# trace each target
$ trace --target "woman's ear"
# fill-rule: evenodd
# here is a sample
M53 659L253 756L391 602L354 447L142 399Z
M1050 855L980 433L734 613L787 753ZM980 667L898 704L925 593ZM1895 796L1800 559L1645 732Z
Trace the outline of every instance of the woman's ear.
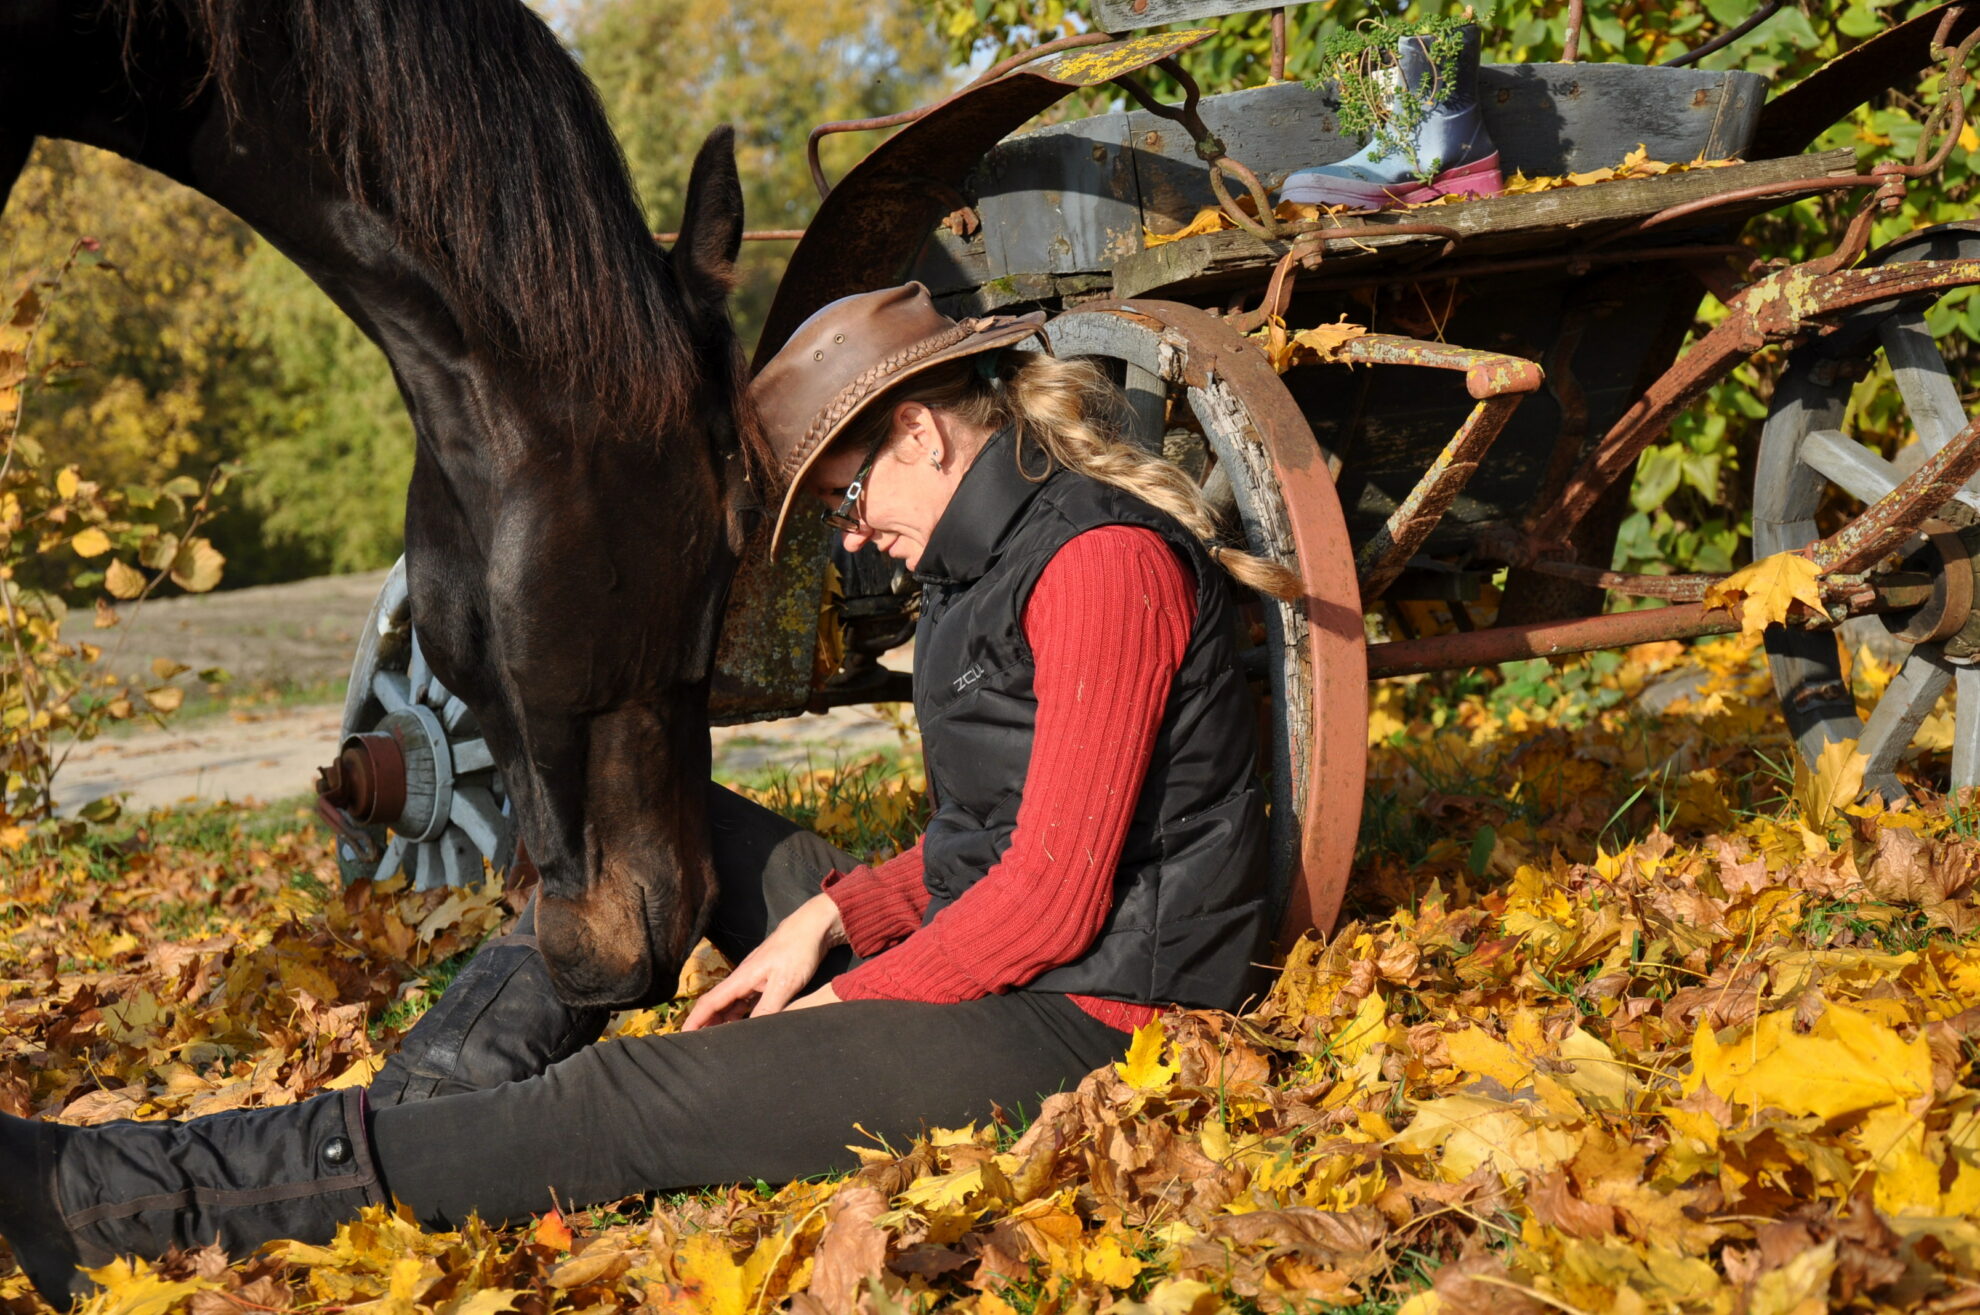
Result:
M898 460L915 464L925 459L927 452L940 444L941 436L932 409L920 402L904 401L895 406L893 417L894 431L901 441L894 445Z

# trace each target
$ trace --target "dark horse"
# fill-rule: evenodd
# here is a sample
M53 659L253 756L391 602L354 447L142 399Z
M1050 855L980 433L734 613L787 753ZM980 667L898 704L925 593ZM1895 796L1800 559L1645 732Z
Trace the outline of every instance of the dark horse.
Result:
M710 763L705 695L723 598L741 546L741 515L763 462L744 408L745 367L725 309L743 225L729 131L712 135L693 165L681 237L671 254L654 244L592 86L549 29L518 0L8 0L0 6L0 204L40 135L105 147L192 187L234 212L305 270L388 355L418 434L405 533L412 606L431 668L477 715L519 812L520 832L543 877L538 936L560 991L573 1003L625 1005L664 997L702 928L714 891L703 796Z

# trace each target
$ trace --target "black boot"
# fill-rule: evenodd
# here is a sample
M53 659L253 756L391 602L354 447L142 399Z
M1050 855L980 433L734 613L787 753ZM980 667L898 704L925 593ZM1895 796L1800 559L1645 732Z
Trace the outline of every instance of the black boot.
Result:
M437 1001L413 1026L368 1088L371 1105L381 1107L487 1088L533 1076L599 1038L611 1011L601 1008L572 1009L557 997L534 935L535 900L531 898L512 933L484 945Z
M0 1115L0 1229L42 1297L59 1310L95 1288L79 1269L100 1267L121 1255L157 1260L173 1247L196 1248L217 1242L236 1260L277 1237L322 1244L363 1207L388 1200L372 1158L360 1090L332 1092L295 1106L229 1112L185 1122L118 1122L79 1129Z

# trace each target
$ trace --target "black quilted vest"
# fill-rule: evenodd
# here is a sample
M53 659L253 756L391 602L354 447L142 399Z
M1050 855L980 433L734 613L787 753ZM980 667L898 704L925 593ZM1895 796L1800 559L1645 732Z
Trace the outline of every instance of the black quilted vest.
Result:
M1025 989L1236 1010L1262 986L1256 965L1267 956L1267 829L1262 792L1256 783L1254 714L1238 660L1235 609L1227 579L1192 535L1171 518L1125 492L1062 468L1040 483L1020 474L1008 430L992 439L971 467L927 545L916 573L924 590L914 658L915 699L934 810L923 843L930 918L985 874L1011 842L1037 718L1032 656L1020 626L1026 600L1050 559L1069 540L1086 530L1113 524L1143 527L1161 536L1194 572L1198 610L1116 871L1111 909L1099 938L1081 958L1036 977ZM1026 468L1043 469L1044 454L1028 449Z

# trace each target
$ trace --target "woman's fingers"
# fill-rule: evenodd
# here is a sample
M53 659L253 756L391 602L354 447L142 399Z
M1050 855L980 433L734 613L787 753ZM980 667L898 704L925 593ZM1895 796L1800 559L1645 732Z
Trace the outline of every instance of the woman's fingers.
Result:
M785 1008L803 985L806 978L796 978L776 973L771 980L765 983L757 1000L749 1015L753 1018L773 1014Z
M699 999L683 1024L682 1031L693 1031L708 1025L729 1021L745 998L756 993L758 989L744 972L745 964L718 983Z

